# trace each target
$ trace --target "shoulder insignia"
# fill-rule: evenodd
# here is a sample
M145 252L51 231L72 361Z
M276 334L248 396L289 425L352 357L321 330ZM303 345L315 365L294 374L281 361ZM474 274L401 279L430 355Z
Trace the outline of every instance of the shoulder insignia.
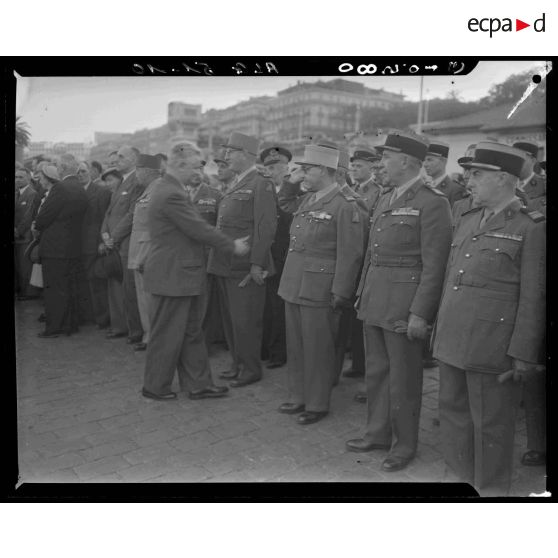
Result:
M544 214L538 211L526 211L527 215L535 222L540 222L545 220L545 218Z
M487 232L486 234L485 232L485 237L489 237L505 239L511 240L519 242L522 242L524 236L520 235L513 234L507 233Z
M446 195L442 191L437 188L432 186L428 186L428 189L432 192L440 196L446 197Z
M391 211L391 215L394 216L419 216L420 214L420 210L409 207L403 207L401 208L395 209Z

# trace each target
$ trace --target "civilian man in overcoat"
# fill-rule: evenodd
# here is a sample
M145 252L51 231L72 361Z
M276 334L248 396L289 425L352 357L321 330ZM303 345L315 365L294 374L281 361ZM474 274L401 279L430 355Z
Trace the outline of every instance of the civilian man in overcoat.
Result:
M440 305L433 344L434 354L440 363L440 392L439 399L442 445L446 463L461 481L473 484L482 495L497 496L505 495L509 489L513 467L514 432L522 381L528 382L543 372L539 370L545 327L545 220L543 215L524 208L514 194L525 157L519 149L493 142L478 142L472 162L464 164L471 169L469 184L479 206L462 215L452 243L442 300Z
M265 277L274 273L271 249L277 225L277 214L274 188L272 182L258 173L256 166L259 142L256 138L235 132L230 137L226 145L225 159L231 170L237 174L236 179L225 193L219 207L216 227L232 239L249 236L251 249L249 254L240 257L212 249L209 254L208 272L217 275L221 309L225 334L233 361L231 370L222 374L224 378L231 379L231 387L242 387L258 381L263 377L260 358L265 297Z
M177 369L180 388L188 392L191 399L222 397L227 393L227 388L213 385L202 325L206 304L206 278L204 244L226 253L246 254L249 250L246 238L234 240L207 224L194 208L184 187L193 173L200 173L202 168L199 152L192 144L180 143L173 147L168 157L167 172L154 186L148 206L147 222L150 239L150 245L144 267L144 289L151 294L149 302L150 339L147 347L143 391L144 397L160 400L176 399L176 394L170 389Z
M382 163L393 190L382 195L371 219L369 242L357 295L358 316L364 323L366 364L367 410L365 437L347 441L347 449L351 451L370 451L376 449L387 449L389 453L382 464L382 470L390 472L405 468L416 454L422 391L422 356L424 344L429 336L429 327L435 319L443 283L444 272L451 241L451 215L448 201L444 195L428 187L420 177L422 163L427 152L428 142L426 138L409 133L395 131L388 133L384 145L376 147L383 153Z
M341 308L350 305L362 260L364 244L364 233L361 210L354 197L342 192L335 179L338 167L339 151L328 147L309 145L305 149L304 159L300 164L305 175L304 183L308 193L300 197L300 184L285 184L279 194L280 208L293 213L289 249L279 288L279 294L285 301L288 362L288 401L279 407L279 413L300 414L296 421L301 425L312 424L328 415L332 387L337 378L336 351L335 343L338 331Z

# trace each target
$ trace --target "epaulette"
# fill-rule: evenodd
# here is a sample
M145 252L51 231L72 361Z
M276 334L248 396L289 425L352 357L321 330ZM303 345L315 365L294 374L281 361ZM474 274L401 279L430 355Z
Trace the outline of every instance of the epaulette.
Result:
M432 186L429 186L427 183L427 188L432 192L438 195L446 197L446 195L440 190Z
M521 207L521 211L526 214L535 222L541 222L545 220L546 219L543 213L540 212L535 210L536 211L530 211L526 208L525 207Z

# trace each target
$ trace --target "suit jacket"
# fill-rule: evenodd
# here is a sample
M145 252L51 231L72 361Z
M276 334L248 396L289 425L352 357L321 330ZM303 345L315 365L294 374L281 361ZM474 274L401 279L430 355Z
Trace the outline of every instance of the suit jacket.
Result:
M15 236L15 242L19 244L22 243L27 243L32 240L31 225L36 215L40 202L40 197L30 184L18 197L15 204L14 218Z
M317 307L327 307L330 303L332 294L348 299L353 296L356 282L362 261L364 244L363 240L366 220L354 197L342 192L339 186L315 202L307 203L312 194L308 193L302 197L298 196L299 185L293 185L282 188L279 194L280 205L283 210L294 213L290 231L290 244L279 287L278 293L284 300L296 304Z
M207 223L213 226L216 226L217 220L217 215L219 204L223 196L220 191L206 184L201 184L197 189L192 200L194 206Z
M40 232L39 257L72 259L80 257L82 244L82 226L84 215L87 209L87 195L75 177L67 177L62 181L54 184L36 216L35 227Z
M444 194L448 198L451 208L455 203L455 202L466 197L468 193L464 186L453 180L447 175L446 175L442 181L438 184L436 188Z
M134 205L143 192L144 188L138 183L135 171L127 177L117 189L112 193L111 200L101 227L101 233L108 233L119 248L119 252L124 266L126 268L128 253L130 236L132 228Z
M357 296L358 317L368 325L378 326L393 331L397 320L407 322L410 312L432 323L435 317L442 290L445 269L451 242L452 231L451 216L448 200L444 195L427 186L420 177L391 205L391 191L383 194L371 219L369 241Z
M150 237L150 244L145 263L144 274L144 287L146 291L156 295L169 296L199 296L206 288L206 276L204 252L204 245L209 245L218 250L231 254L234 248L234 243L230 238L205 222L199 215L179 181L169 174L165 174L162 178L155 180L147 210L147 226Z
M255 169L250 172L236 185L230 190L224 194L219 207L217 219L217 228L231 238L236 239L246 236L250 236L251 251L245 256L241 257L228 253L209 250L208 272L225 277L244 277L249 271L252 264L258 265L272 273L274 270L270 250L275 235L277 223L276 196L272 182L268 179L262 176Z
M520 200L515 200L481 227L482 208L475 208L464 214L454 235L435 332L433 347L435 358L461 369L490 373L501 373L512 368L512 357L537 364L540 358L545 329L545 271L546 263L545 220L543 215L521 206Z
M91 182L85 191L87 199L87 208L83 219L82 234L82 255L92 255L97 254L99 244L101 243L101 238L100 233L105 214L110 203L111 197L111 191L106 187L95 182Z
M144 264L150 247L150 235L148 225L148 209L152 194L159 181L155 178L146 188L135 204L133 215L132 231L130 236L128 258L128 269L137 269Z

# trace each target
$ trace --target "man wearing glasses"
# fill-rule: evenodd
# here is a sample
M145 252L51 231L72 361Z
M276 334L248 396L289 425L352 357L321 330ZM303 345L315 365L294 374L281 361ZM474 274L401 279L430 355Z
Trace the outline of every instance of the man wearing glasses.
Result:
M235 132L230 137L225 147L224 161L236 175L224 195L219 207L217 218L217 229L233 239L249 236L250 252L242 257L210 249L207 271L218 277L218 290L225 334L233 361L231 370L224 372L220 377L231 380L231 387L242 387L258 381L263 377L260 357L266 289L264 279L274 272L271 248L277 225L277 214L275 196L272 182L257 171L256 164L259 142L256 138Z

